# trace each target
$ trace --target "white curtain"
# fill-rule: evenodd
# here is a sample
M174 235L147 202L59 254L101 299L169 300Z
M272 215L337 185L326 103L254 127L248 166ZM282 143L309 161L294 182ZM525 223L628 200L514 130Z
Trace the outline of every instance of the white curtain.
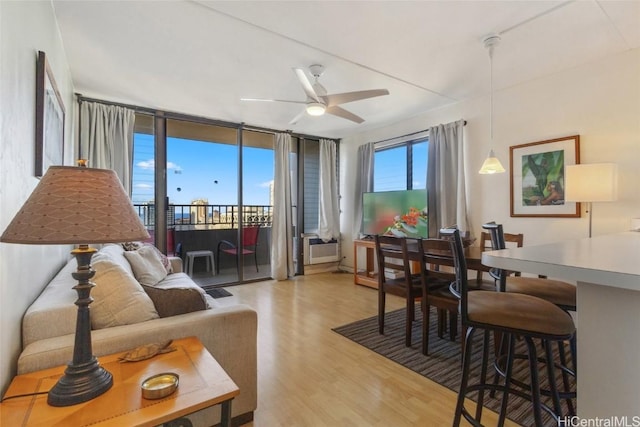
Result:
M336 144L333 140L320 139L319 144L319 149L320 153L319 160L319 206L318 237L326 242L339 237L339 207L336 160Z
M428 199L428 213L429 235L433 237L438 236L438 230L444 226L456 224L460 230L471 232L467 212L467 200L465 183L464 160L464 146L463 135L464 119L447 124L430 127L429 133L427 177Z
M271 256L271 264L272 278L278 280L285 280L295 274L293 260L292 206L291 199L291 178L289 157L291 150L292 139L289 133L281 133L276 135L275 148L274 204L273 210Z
M362 201L362 197L364 193L373 191L374 150L375 151L374 143L369 143L361 145L358 149L355 182L354 199L354 210L353 233L354 238L359 238L362 230L362 216L363 212Z
M134 110L122 107L93 102L82 101L80 108L80 138L81 156L87 159L89 167L114 170L120 179L126 191L131 195L131 180L133 163L133 136L135 116Z

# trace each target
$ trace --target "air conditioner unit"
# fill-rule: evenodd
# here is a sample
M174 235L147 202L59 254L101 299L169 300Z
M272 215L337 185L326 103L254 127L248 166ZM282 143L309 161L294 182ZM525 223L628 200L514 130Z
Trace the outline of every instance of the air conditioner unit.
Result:
M304 265L308 265L335 262L339 261L339 243L334 239L328 242L325 242L314 234L303 234L304 248Z

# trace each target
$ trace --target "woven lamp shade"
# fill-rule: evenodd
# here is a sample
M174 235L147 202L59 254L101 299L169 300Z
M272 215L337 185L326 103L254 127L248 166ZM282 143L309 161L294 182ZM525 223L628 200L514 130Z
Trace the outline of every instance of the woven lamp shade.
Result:
M64 166L51 166L42 178L29 198L1 236L0 241L10 243L35 244L80 244L122 242L147 239L149 236L116 174L111 170Z

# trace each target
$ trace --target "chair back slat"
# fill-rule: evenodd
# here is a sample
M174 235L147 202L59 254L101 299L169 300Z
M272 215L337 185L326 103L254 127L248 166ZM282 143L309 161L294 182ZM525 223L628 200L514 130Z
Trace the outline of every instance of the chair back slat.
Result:
M456 284L454 292L460 294L460 314L463 325L468 323L468 315L467 306L468 308L467 296L469 287L468 280L467 265L464 252L464 247L460 232L457 228L446 228L440 230L441 236L449 239L450 248L453 255L454 268L456 277Z
M400 237L377 235L375 237L377 261L378 265L378 281L379 287L384 286L388 279L385 274L385 269L401 272L409 287L411 282L411 277L410 262L408 254L407 239Z
M434 280L445 281L455 281L455 273L440 269L441 266L453 266L453 256L449 241L445 239L440 239L430 238L428 239L421 239L418 246L422 269L427 282Z
M494 222L490 222L482 225L483 228L489 230L491 237L493 248L495 250L499 250L506 249L506 245L504 233L502 224L498 224ZM492 268L491 272L493 276L497 279L498 283L498 290L502 292L506 291L506 282L508 274L505 270L497 268Z

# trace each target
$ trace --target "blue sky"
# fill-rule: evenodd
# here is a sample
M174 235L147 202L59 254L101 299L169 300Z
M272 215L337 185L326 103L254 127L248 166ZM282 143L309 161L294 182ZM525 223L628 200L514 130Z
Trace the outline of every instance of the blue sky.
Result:
M401 146L393 148L377 151L375 154L374 169L374 192L386 191L403 190L407 189L406 177L407 175L407 146ZM426 188L427 142L413 143L413 158L412 183L413 189L422 189Z
M209 204L232 205L237 204L237 195L238 151L235 145L188 140L176 138L168 138L167 149L167 193L171 204L190 204L192 200L202 198L208 199ZM250 147L245 147L243 152L244 170L244 205L269 205L269 185L273 179L273 150ZM132 197L134 203L143 203L153 200L153 178L154 168L153 135L136 134L134 148L134 169Z

